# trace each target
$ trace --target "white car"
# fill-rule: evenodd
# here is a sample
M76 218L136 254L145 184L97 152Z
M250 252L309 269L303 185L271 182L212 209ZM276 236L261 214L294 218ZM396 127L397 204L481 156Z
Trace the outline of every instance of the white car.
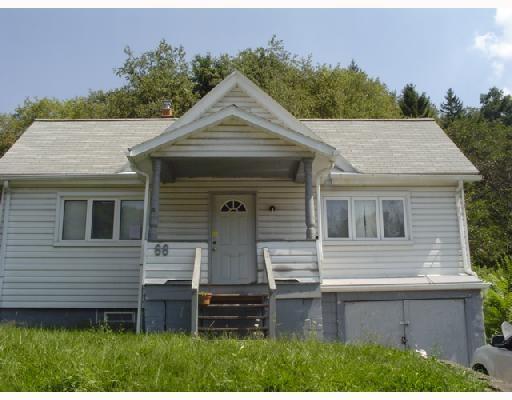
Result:
M503 335L493 337L491 345L485 345L477 349L474 353L471 365L474 370L507 382L512 382L512 324L505 322L501 325Z

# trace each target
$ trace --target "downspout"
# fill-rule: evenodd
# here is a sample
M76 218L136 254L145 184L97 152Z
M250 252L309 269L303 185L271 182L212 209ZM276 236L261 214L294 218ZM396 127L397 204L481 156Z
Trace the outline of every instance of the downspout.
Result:
M459 226L460 240L462 252L463 260L463 264L464 270L467 274L472 275L476 275L471 268L471 263L469 247L468 231L467 220L465 211L464 190L464 184L462 180L458 180L458 185L456 191L456 198L457 214Z
M321 170L317 173L315 177L316 181L316 192L317 214L317 259L320 275L320 279L322 279L322 270L324 257L323 256L323 224L321 200L321 184L323 180L327 177L334 166L336 162L332 161L329 167Z
M136 333L138 334L141 332L142 322L142 304L143 290L144 268L145 248L147 232L148 218L148 212L149 188L150 178L148 174L140 170L131 161L131 168L137 173L141 175L145 178L144 205L143 224L140 259L139 278L138 298L137 305Z
M0 214L0 218L2 221L2 237L0 245L0 304L2 303L1 298L2 293L3 289L3 281L5 265L5 257L7 244L8 226L8 216L10 204L10 198L9 181L5 180L3 183L2 193Z

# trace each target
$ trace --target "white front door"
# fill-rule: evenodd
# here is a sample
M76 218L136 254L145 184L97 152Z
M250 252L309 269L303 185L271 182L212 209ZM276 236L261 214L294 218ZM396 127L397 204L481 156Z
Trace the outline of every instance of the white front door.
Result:
M211 284L247 284L256 282L256 253L255 230L255 205L254 196L250 194L234 195L223 195L214 196L212 217L211 246L212 250L210 280Z

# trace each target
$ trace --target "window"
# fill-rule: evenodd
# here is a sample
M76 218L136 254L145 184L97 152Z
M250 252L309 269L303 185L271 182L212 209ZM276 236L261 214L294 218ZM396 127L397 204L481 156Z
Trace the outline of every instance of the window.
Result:
M345 199L341 199L339 200L326 200L326 209L328 224L327 228L328 230L328 238L349 238L349 201Z
M87 209L87 201L83 200L68 200L64 202L64 217L62 239L65 240L85 240L85 233Z
M143 202L136 200L121 200L120 230L120 240L140 240L142 236L143 206Z
M404 203L403 199L382 199L381 202L382 206L383 230L383 234L384 238L405 238L405 220Z
M92 218L91 239L113 239L114 221L114 217L115 201L111 200L93 200L92 205Z
M69 244L78 242L87 243L95 243L121 241L128 243L135 240L141 240L144 209L144 204L142 200L126 198L96 198L92 199L64 197L60 201L62 211L58 239L58 243Z
M407 203L407 195L396 197L377 196L373 197L358 197L355 192L353 197L329 197L324 200L324 234L326 239L351 240L363 241L372 240L405 240L410 239L408 232Z
M360 199L362 200L354 200L354 210L355 232L356 239L375 239L378 237L377 226L377 200Z
M241 202L237 200L227 200L221 208L221 212L224 213L230 212L231 213L236 213L245 212L247 211L245 205Z

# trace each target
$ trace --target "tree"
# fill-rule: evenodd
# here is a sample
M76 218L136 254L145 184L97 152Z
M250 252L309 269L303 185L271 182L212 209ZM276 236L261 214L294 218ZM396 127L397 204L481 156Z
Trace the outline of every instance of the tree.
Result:
M512 96L504 94L503 90L493 87L485 94L481 94L480 99L482 117L490 121L500 121L508 125L512 125Z
M350 64L349 64L347 68L349 71L356 72L362 72L362 71L355 61L356 60L352 59Z
M440 109L445 126L457 118L461 117L463 115L464 109L462 101L455 95L453 89L449 88L444 98L445 102L441 104Z
M467 185L466 198L470 243L472 259L475 264L482 266L492 266L505 256L512 256L512 127L507 126L500 122L484 120L478 111L453 121L446 130L448 134L456 144L479 170L483 178L481 182Z
M433 117L435 113L429 98L424 92L420 95L417 91L415 85L411 84L407 84L403 89L400 97L398 103L402 112L403 116L414 118L418 118Z
M191 107L198 98L193 91L193 83L190 78L189 65L185 58L185 51L182 46L174 47L162 40L156 49L145 52L139 56L135 56L129 47L125 48L126 59L123 66L115 70L117 76L125 78L127 85L123 87L121 92L130 108L124 110L126 117L154 117L158 114L164 100L172 100L175 114L179 116Z

